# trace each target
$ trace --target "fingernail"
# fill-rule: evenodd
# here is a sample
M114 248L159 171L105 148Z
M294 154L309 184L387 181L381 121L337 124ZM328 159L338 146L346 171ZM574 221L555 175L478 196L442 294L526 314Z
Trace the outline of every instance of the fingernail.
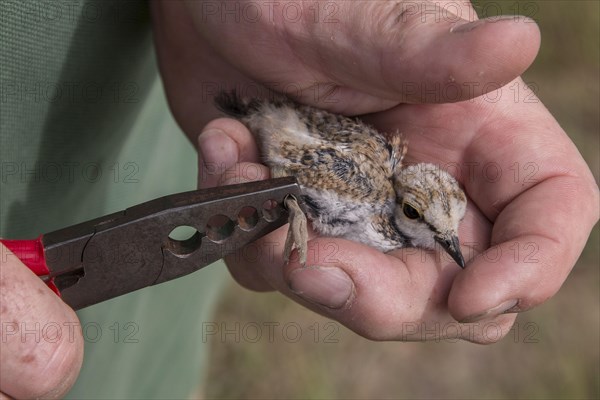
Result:
M198 144L200 152L200 156L207 171L222 172L236 163L239 156L239 150L236 142L229 137L225 132L219 129L210 129L203 132L198 138Z
M226 186L238 184L251 182L252 180L246 178L241 176L237 176L229 178L220 181L218 186Z
M510 310L515 308L518 304L518 300L511 300L503 302L499 305L488 310L484 312L472 315L465 318L458 322L465 323L470 323L479 321L485 319L498 316L498 315L511 312Z
M503 314L516 313L522 312L526 310L522 309L518 301L517 301L515 305L514 306L509 308L502 312Z
M481 19L471 22L460 25L455 25L451 27L450 32L455 33L462 33L469 32L475 29L480 26L490 23L501 21L510 20L510 19L514 20L518 20L520 16L508 15L492 17Z
M340 268L334 267L311 266L294 270L289 277L289 284L290 288L294 293L308 301L314 303L333 309L338 309L346 305L352 298L354 294L354 283L346 273Z

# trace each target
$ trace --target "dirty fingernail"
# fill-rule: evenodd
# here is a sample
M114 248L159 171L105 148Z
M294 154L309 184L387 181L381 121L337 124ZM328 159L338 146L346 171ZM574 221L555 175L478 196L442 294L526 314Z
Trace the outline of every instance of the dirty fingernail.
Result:
M461 25L456 25L451 28L449 32L456 33L462 33L469 32L483 25L496 22L508 20L513 20L517 21L520 20L520 16L507 15L502 16L492 17L477 20L472 22L465 23Z
M329 308L338 309L346 305L352 298L354 294L354 283L346 273L340 268L334 267L311 266L294 270L289 277L289 285L292 291L299 296L310 302L322 305Z
M239 151L237 143L223 131L219 129L208 129L201 134L198 138L198 144L201 158L206 169L207 173L217 173L222 172L236 163L239 156Z
M510 300L504 302L499 305L488 310L484 312L472 315L465 318L460 321L462 323L470 323L479 321L485 319L492 318L504 313L511 312L510 310L515 308L519 300Z
M225 186L239 184L251 182L253 181L251 180L241 176L235 176L230 178L229 178L219 181L219 186Z

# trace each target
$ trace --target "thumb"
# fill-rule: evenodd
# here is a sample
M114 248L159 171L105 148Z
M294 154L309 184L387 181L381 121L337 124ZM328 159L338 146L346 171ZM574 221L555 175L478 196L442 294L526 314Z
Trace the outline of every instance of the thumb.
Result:
M336 23L316 24L310 34L319 40L299 40L293 49L302 54L305 62L321 65L321 70L341 85L374 96L414 103L429 102L451 102L469 99L499 88L521 74L530 66L538 52L540 43L539 29L531 19L517 16L506 16L476 20L476 15L470 6L460 7L455 3L451 9L448 2L406 1L395 2L378 1L374 2L341 2Z
M0 399L4 395L16 398L62 398L75 382L82 364L84 343L79 322L75 313L15 256L8 248L0 243L0 330L2 338L0 345Z

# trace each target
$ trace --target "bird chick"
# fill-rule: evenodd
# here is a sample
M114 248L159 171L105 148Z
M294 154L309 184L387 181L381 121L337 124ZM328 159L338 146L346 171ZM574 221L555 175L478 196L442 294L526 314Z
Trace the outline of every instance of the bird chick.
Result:
M270 167L272 177L295 176L301 188L308 216L315 231L322 235L344 238L365 244L385 252L405 247L435 248L436 243L442 246L462 268L465 264L458 242L458 226L465 213L466 197L456 180L451 175L432 164L419 164L404 166L402 162L408 146L399 134L385 135L356 118L350 118L294 102L288 98L266 99L242 99L234 92L220 92L215 99L216 106L228 115L239 120L247 126L257 141L263 162ZM290 227L284 253L287 260L294 241L298 248L302 265L306 260L307 237L304 216L295 201L285 201L290 213Z

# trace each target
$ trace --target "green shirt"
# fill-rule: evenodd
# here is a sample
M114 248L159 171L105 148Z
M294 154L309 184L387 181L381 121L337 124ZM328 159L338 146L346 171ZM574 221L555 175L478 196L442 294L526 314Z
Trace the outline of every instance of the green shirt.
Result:
M147 4L143 1L77 0L65 2L29 2L3 1L0 5L0 238L32 238L40 234L116 211L166 194L195 189L196 160L195 151L179 130L168 111L154 56ZM211 309L226 273L222 263L217 264L181 279L139 291L83 310L78 313L86 340L84 365L77 383L68 396L74 398L188 398L199 388L207 344L202 342L202 322L209 320Z

